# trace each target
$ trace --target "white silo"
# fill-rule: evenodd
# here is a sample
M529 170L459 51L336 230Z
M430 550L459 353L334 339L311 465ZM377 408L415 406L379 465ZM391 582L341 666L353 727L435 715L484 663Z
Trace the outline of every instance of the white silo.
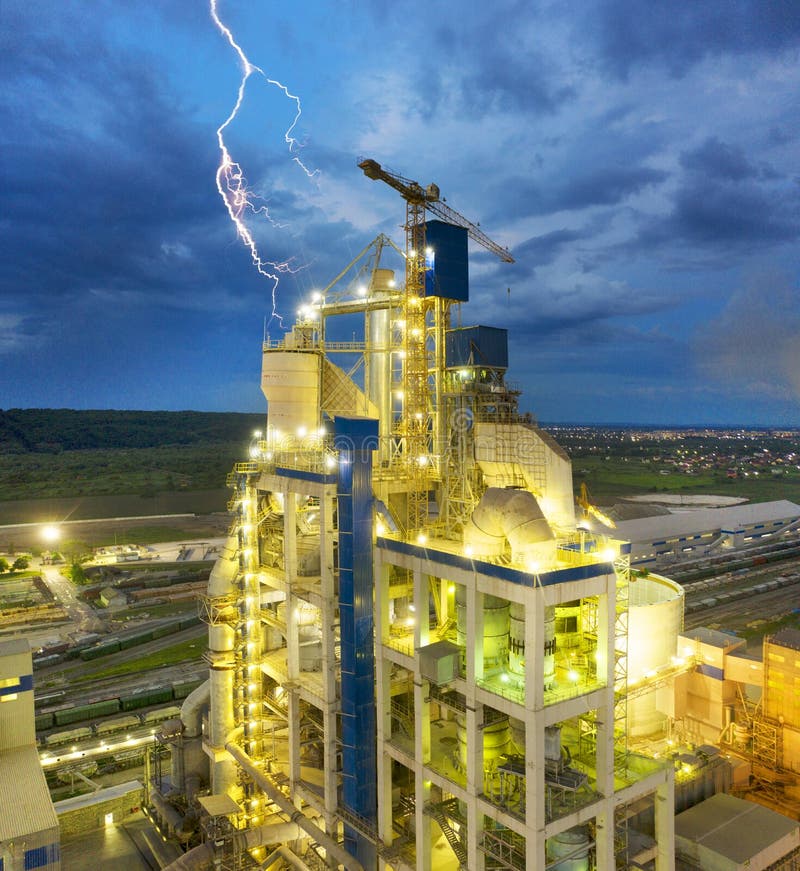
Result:
M654 677L661 668L671 665L677 651L677 639L683 625L684 591L680 585L659 575L652 575L630 580L629 591L627 675L631 695L628 701L628 732L631 737L644 737L663 731L667 715L657 710L656 688L643 692L637 691L637 685Z

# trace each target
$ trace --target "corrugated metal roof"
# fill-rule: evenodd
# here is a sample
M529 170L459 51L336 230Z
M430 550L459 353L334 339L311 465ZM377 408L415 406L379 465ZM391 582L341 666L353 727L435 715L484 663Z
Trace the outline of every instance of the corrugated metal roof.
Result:
M719 794L677 815L675 819L675 832L676 838L695 843L739 865L745 864L779 840L795 832L800 834L800 824L778 813L760 805L725 794Z
M794 650L800 651L800 630L787 627L780 630L770 639L771 643Z
M748 504L721 508L711 508L682 511L678 513L618 522L615 537L635 542L650 542L660 538L668 538L690 534L699 534L711 531L738 529L758 523L781 521L800 518L800 506L788 500L778 500L769 502Z
M132 793L143 793L143 785L138 781L134 780L104 788L96 792L68 798L55 803L55 808L58 815L78 809L98 805L124 797Z
M31 653L31 648L29 643L26 639L18 638L0 641L0 657L10 655L14 655L26 653Z
M732 633L717 630L704 627L697 627L690 630L685 630L680 637L693 641L699 640L700 642L716 648L724 649L734 644L742 644L744 640Z
M0 815L0 842L35 833L58 828L58 820L54 809L36 748L31 745L0 753L0 795L2 811Z

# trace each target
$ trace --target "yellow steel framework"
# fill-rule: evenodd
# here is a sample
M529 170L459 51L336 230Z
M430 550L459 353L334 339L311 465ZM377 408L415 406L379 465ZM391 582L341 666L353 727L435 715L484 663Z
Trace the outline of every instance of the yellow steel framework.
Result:
M434 476L433 455L442 448L442 421L436 419L441 413L442 380L444 373L444 334L448 324L450 300L445 297L426 296L425 281L426 244L425 223L426 209L448 223L466 229L468 236L507 262L514 262L510 253L489 238L473 223L440 201L438 185L430 184L424 189L419 183L383 168L375 160L363 159L358 164L368 178L383 181L401 194L406 202L405 287L401 303L403 336L402 349L401 412L395 424L394 433L405 448L400 458L405 467L408 483L407 531L418 533L426 527L428 520L428 499ZM431 375L435 388L431 392ZM432 340L430 348L428 341L429 332ZM432 443L436 433L436 446Z

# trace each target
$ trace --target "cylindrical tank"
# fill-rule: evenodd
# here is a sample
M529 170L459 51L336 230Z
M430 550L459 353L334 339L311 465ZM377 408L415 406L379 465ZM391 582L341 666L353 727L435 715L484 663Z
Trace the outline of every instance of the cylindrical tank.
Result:
M589 836L583 829L571 829L551 838L547 842L547 854L549 862L548 868L552 871L589 871Z
M265 351L263 357L261 387L268 402L269 425L271 438L289 435L293 437L301 430L314 431L318 426L320 399L319 391L321 358L316 350L304 352L300 350L270 350ZM292 334L287 334L287 345Z
M508 670L520 683L524 680L525 670L525 606L518 603L511 603L509 611L509 661ZM555 609L549 605L545 608L544 623L543 664L545 690L551 689L555 679Z
M295 620L298 636L300 670L306 672L312 672L321 670L322 652L322 632L319 609L315 606L305 602L299 602L295 607ZM278 617L286 623L286 602L281 602L278 606Z
M483 754L484 770L493 768L498 758L505 755L508 751L510 737L509 722L506 718L487 726L481 730L483 735ZM465 717L459 715L456 719L457 727L457 734L459 745L458 750L461 769L465 771L467 763L467 748L466 721Z
M365 313L365 332L368 337L372 351L366 355L367 396L379 411L379 433L381 437L388 437L391 432L392 421L391 410L391 356L387 350L390 344L391 312L388 307L384 309L372 309ZM390 293L394 283L394 271L389 269L378 269L374 271L370 294L373 299L385 298ZM388 442L382 441L385 445L388 452Z
M510 739L513 746L510 751L517 755L525 755L526 742L525 739L525 720L510 717L509 720Z
M580 601L576 601L554 607L555 633L557 647L562 650L580 646L582 638L580 614Z
M508 659L509 633L509 601L485 594L483 602L484 641L483 645L484 667L488 669L506 666ZM466 647L466 587L457 584L456 588L457 642L461 647Z
M752 731L744 724L735 722L733 726L733 740L734 746L741 749L746 747L752 737Z
M639 682L647 679L648 674L670 664L677 651L677 638L683 623L684 592L680 585L662 576L651 574L629 583L627 670L629 682ZM656 709L656 689L628 700L628 732L631 737L644 737L660 732L665 727L666 715Z

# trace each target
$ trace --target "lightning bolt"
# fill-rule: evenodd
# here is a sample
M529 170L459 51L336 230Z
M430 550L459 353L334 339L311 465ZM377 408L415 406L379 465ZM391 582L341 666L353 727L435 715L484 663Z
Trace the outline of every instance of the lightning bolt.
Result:
M292 135L302 113L300 98L291 93L284 84L267 76L261 68L251 63L229 29L221 20L218 13L218 0L210 0L210 13L214 23L236 53L242 68L242 77L239 84L236 101L227 118L217 129L216 133L220 155L220 163L216 173L216 186L239 236L249 251L253 262L258 272L271 281L272 319L277 319L282 329L284 324L277 311L276 294L281 274L293 274L299 270L291 267L291 261L278 262L269 260L261 256L256 242L244 219L246 213L263 216L275 226L279 226L273 219L266 204L258 203L259 198L248 189L246 178L239 164L232 159L224 138L225 131L237 116L243 102L247 83L251 75L258 74L270 85L282 91L286 98L295 103L296 111L293 121L283 136L293 160L309 178L315 178L317 171L310 171L295 153L299 147L296 138Z

